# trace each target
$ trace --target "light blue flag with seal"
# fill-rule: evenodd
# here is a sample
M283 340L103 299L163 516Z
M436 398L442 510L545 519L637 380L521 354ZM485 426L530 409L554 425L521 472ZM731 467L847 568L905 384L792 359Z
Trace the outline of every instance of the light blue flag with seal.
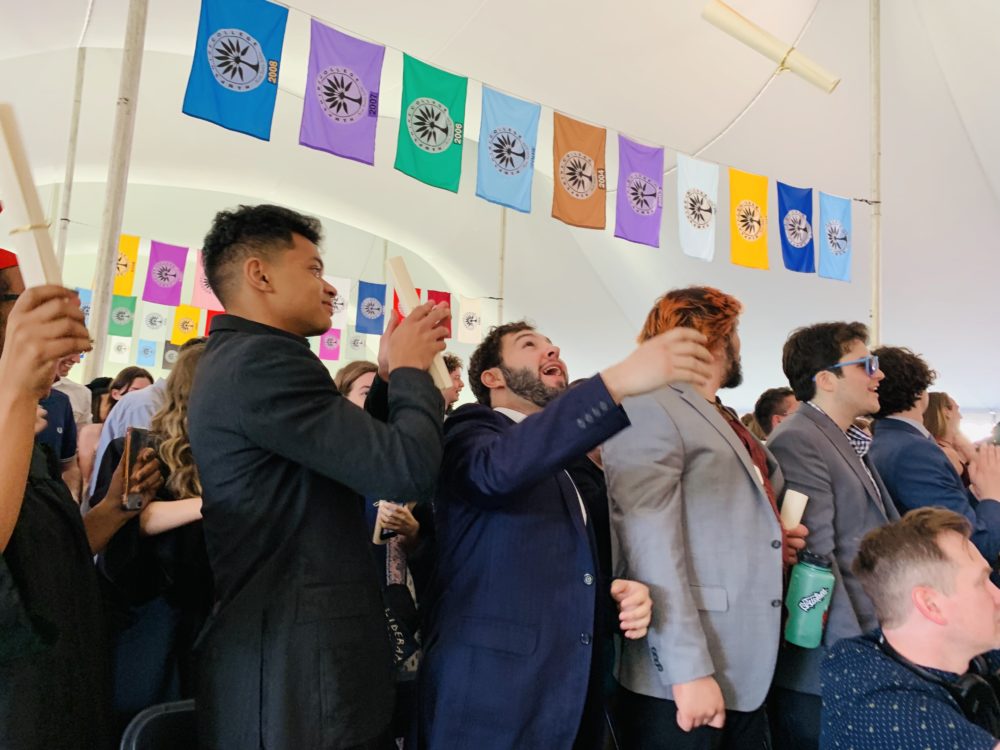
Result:
M77 286L76 291L79 297L80 303L80 307L84 314L85 318L85 326L89 328L90 317L92 302L92 290L78 287Z
M531 211L531 196L537 135L541 106L509 96L484 85L482 89L482 112L478 152L477 197L527 213Z
M136 364L141 367L154 367L158 364L156 358L157 352L157 343L154 341L139 339L136 354Z
M781 235L781 243L784 265L787 270L805 273L815 273L815 251L812 224L812 189L795 187L778 181L777 186Z
M852 207L850 199L819 192L820 223L819 227L820 239L819 272L820 277L851 282L851 262L853 242L852 225Z
M212 122L226 128L269 141L278 84L279 67L288 12L286 8L261 0L202 0L199 27L192 65L182 109L185 114Z
M357 298L356 331L358 333L382 335L384 327L385 315L386 284L382 284L359 281Z

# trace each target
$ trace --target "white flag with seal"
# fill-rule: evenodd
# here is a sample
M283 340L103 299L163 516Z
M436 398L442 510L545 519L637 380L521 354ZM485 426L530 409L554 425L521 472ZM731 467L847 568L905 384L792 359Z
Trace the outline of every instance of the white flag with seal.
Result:
M141 308L139 338L151 341L163 341L167 339L172 329L172 315L174 308L165 305L143 302Z
M108 343L109 352L108 357L108 361L120 364L129 364L131 361L131 338L119 336L108 336Z
M713 163L701 161L679 153L677 157L677 186L679 237L681 248L686 255L710 262L714 258L717 217L718 213L717 207L719 174L719 166Z
M460 312L458 322L457 340L462 343L480 344L482 337L481 300L474 298L466 298L460 295Z
M334 307L334 313L332 318L331 327L344 331L350 323L349 316L351 309L350 303L353 281L347 278L330 276L324 276L325 281L330 284L337 290L337 294L333 301Z

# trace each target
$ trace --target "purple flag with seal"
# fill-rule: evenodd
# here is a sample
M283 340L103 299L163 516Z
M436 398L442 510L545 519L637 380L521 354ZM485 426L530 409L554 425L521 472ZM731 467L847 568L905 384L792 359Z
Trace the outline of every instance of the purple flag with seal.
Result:
M663 195L662 187L664 154L664 148L642 145L619 134L619 174L617 194L615 236L633 242L658 247L662 217Z
M312 19L309 63L299 141L302 145L372 165L374 160L380 79L385 49L381 46L351 37Z
M152 241L150 257L142 299L149 302L172 306L179 306L188 248Z

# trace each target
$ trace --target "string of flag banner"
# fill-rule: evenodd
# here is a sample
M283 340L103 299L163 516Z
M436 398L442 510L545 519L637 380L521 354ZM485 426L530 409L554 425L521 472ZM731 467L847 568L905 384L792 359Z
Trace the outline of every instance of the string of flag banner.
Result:
M263 140L270 140L288 9L264 0L202 0L196 47L182 109L184 113ZM301 145L373 166L384 46L349 36L311 17L310 51L299 139ZM423 62L403 52L401 111L394 168L426 184L457 193L460 184L468 79ZM477 158L476 196L529 214L541 107L482 84L482 116ZM850 282L852 248L851 199L819 192L819 225L813 223L813 190L777 183L780 236L784 268L801 273L815 273L818 244L820 277ZM564 223L581 228L606 228L606 130L553 111L553 195L551 215ZM614 236L632 242L659 248L663 208L664 147L645 145L618 134L619 160ZM679 243L685 255L707 261L714 259L720 165L678 153L677 184ZM729 168L730 257L733 264L768 269L768 177ZM818 243L814 239L814 225L820 229Z
M133 235L120 235L108 325L108 360L115 363L172 369L180 347L192 338L209 334L214 316L224 312L223 307L209 285L204 272L200 250L195 253L194 281L189 301L181 302L189 248L150 240L148 263L141 293L137 294L136 274L141 238ZM337 290L331 327L317 342L320 359L331 361L367 358L367 335L382 335L387 319L386 305L389 284L329 276L325 279ZM482 337L481 299L456 295L458 299L458 325L453 337L461 343L478 344ZM453 303L452 292L428 289L424 295L418 288L417 293L425 301ZM86 325L90 326L92 290L78 288ZM399 312L398 295L392 290L392 308ZM447 320L448 338L453 338L452 321Z

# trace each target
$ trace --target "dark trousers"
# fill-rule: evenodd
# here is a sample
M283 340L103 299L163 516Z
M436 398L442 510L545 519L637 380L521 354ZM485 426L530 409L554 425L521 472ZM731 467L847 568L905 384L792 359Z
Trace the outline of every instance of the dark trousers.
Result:
M700 727L688 732L681 730L676 721L676 705L673 701L650 697L622 689L618 717L618 724L622 750L661 750L666 747L672 750L765 750L769 747L766 712L763 707L751 712L744 712L727 710L724 728Z
M821 697L780 687L773 687L768 700L768 713L774 750L818 750L821 724Z

